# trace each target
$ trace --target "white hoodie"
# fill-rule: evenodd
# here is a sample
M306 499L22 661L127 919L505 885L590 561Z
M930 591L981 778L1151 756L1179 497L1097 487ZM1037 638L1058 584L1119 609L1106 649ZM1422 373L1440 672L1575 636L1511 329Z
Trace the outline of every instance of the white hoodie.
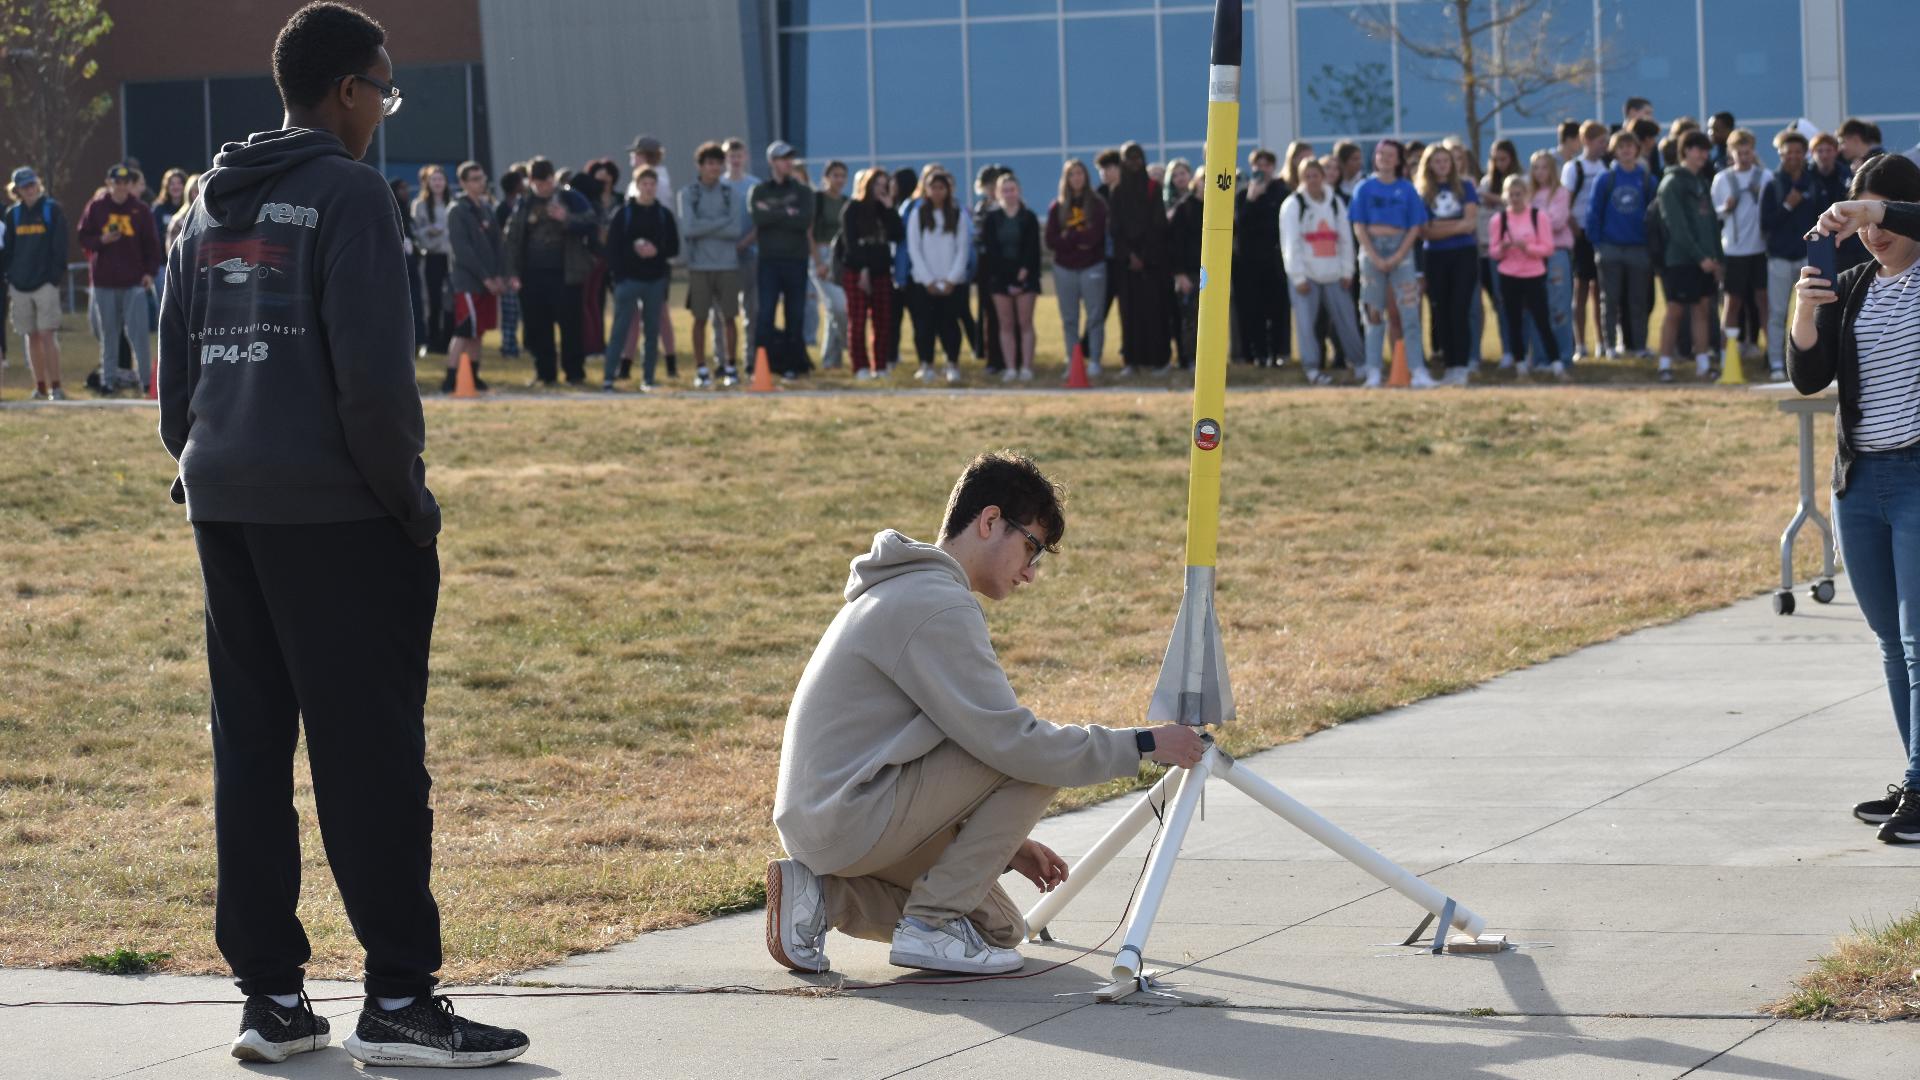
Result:
M901 768L950 740L982 762L1015 779L1057 787L1082 786L1137 774L1141 758L1131 731L1047 723L1019 704L991 646L984 614L959 563L939 549L888 529L876 535L870 552L852 560L844 606L825 632L796 687L784 734L773 819L787 853L819 874L832 874L869 853L890 819Z
M1281 243L1284 266L1289 279L1295 282L1309 280L1319 284L1331 284L1355 274L1354 242L1345 206L1333 196L1331 188L1323 188L1324 198L1318 202L1311 200L1303 187L1283 201L1280 209Z
M934 226L928 230L921 227L921 209L916 205L906 224L912 281L922 285L947 284L962 285L968 281L967 269L971 250L972 233L971 216L965 208L959 208L959 221L954 233L945 232L942 227L942 215L936 211L933 215Z

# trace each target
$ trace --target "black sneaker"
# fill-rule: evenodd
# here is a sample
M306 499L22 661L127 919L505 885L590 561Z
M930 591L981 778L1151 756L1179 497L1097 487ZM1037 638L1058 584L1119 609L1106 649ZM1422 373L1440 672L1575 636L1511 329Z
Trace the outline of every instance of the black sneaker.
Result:
M529 1038L520 1031L482 1024L457 1016L450 1000L440 996L421 997L399 1010L382 1010L371 998L365 1003L354 1033L343 1042L348 1054L362 1063L377 1065L464 1068L496 1064L518 1057L529 1047Z
M669 353L664 355L665 365L666 377L670 379L677 379L677 358L675 354Z
M449 369L445 374L440 390L444 394L452 394L456 387L456 371Z
M1885 797L1870 799L1855 805L1852 812L1857 819L1863 822L1876 825L1884 823L1893 817L1903 793L1902 786L1889 784Z
M1671 383L1675 381L1675 375L1671 368L1663 368L1658 371L1657 376L1659 382L1666 383Z
M1898 805L1892 815L1881 827L1877 835L1878 839L1885 843L1896 844L1920 843L1920 788L1908 788L1903 791Z
M631 379L632 357L622 357L618 363L618 378L622 380Z
M231 1045L231 1056L244 1061L281 1063L294 1054L321 1049L328 1044L330 1027L327 1020L314 1014L310 1002L302 992L300 1004L290 1007L281 1006L270 996L258 994L249 996L244 1004L241 1031Z

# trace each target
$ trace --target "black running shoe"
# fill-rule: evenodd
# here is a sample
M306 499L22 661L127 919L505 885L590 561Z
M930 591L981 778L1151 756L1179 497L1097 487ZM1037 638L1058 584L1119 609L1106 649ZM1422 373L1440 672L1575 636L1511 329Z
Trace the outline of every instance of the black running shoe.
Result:
M454 392L457 384L456 371L452 369L446 371L440 390L444 394L450 394Z
M529 1047L529 1038L520 1031L481 1024L456 1015L452 1001L442 996L421 997L399 1010L382 1010L371 998L365 1003L354 1034L345 1039L344 1047L350 1056L363 1063L377 1065L462 1068L492 1065L518 1057Z
M310 1002L302 992L300 1004L290 1007L281 1006L270 996L257 994L249 996L244 1004L241 1031L231 1045L231 1056L244 1061L281 1063L294 1054L321 1049L328 1044L330 1027L327 1020L314 1014Z
M1888 785L1886 796L1864 801L1855 805L1852 812L1857 819L1863 822L1876 825L1884 823L1893 817L1903 793L1902 787L1898 785Z
M1881 827L1877 835L1880 841L1891 844L1901 844L1920 843L1920 788L1908 788L1903 790L1899 804L1892 815Z

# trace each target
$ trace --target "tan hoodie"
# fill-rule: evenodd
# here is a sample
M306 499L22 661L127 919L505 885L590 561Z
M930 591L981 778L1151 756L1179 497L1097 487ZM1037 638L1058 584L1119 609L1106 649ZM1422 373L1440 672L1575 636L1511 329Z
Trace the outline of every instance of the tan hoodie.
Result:
M852 560L844 606L825 632L800 679L787 718L773 818L787 853L818 873L833 874L871 851L892 815L895 790L902 768L950 739L979 760L1015 779L1057 787L1081 786L1136 774L1141 759L1131 731L1047 723L1020 705L993 651L984 614L959 563L941 550L888 529L876 535L870 552Z

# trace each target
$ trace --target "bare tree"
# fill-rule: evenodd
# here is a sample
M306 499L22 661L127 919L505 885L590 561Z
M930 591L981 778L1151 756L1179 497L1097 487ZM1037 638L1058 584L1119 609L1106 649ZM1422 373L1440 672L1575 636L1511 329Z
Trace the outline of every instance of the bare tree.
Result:
M1578 30L1561 28L1553 17L1552 0L1439 0L1449 25L1447 34L1437 37L1417 35L1396 21L1383 4L1355 10L1354 21L1370 36L1394 39L1401 51L1426 60L1447 72L1444 80L1464 106L1466 131L1462 134L1477 160L1484 160L1484 145L1496 119L1505 111L1531 120L1554 116L1582 91L1591 92L1598 77L1610 67L1610 48L1603 42L1597 50Z
M111 17L101 10L100 0L0 0L0 162L33 165L49 187L68 178L77 158L97 123L112 107L112 92L97 88L98 63L85 55L114 27Z
M1362 133L1392 130L1395 125L1392 79L1388 64L1376 60L1357 64L1324 63L1306 85L1307 96L1319 109L1325 126L1332 131Z

